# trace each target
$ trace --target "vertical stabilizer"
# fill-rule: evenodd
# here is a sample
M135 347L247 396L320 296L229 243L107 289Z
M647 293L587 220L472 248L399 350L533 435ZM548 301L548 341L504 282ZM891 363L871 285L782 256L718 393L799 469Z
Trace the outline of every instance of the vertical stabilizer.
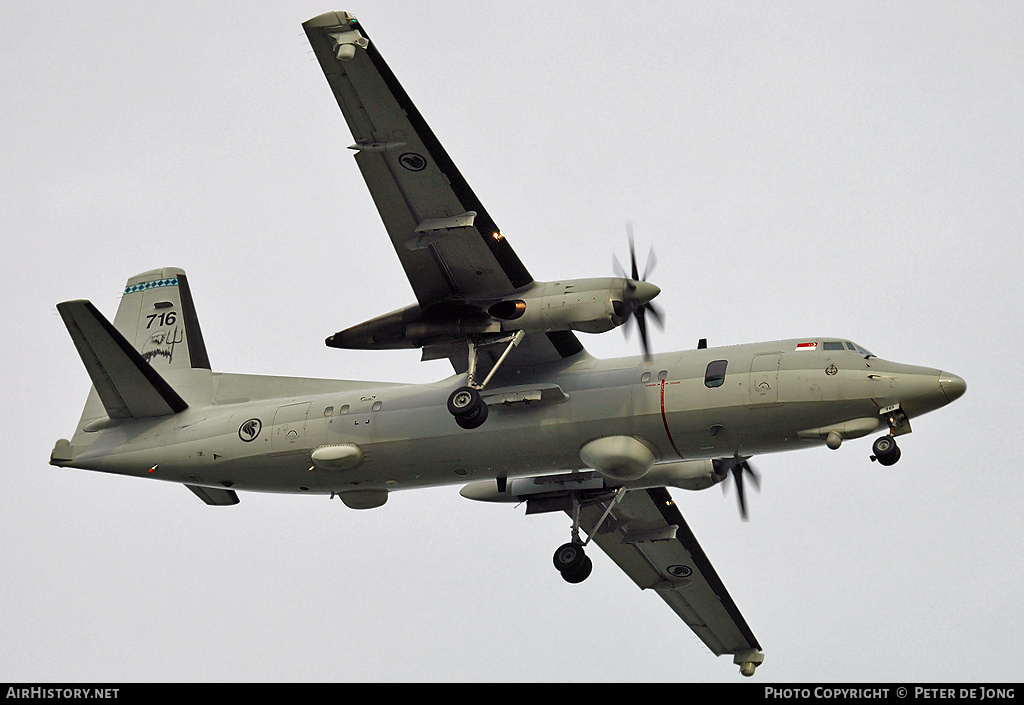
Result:
M210 370L210 364L185 272L179 268L168 267L139 274L129 279L114 320L114 325L152 367L161 373L191 368Z

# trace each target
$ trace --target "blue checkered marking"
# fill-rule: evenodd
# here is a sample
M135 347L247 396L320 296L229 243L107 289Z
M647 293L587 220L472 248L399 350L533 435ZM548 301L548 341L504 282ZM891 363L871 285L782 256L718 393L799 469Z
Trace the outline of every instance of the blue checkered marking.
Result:
M179 281L175 278L166 278L142 283L126 287L123 294L128 294L166 286L177 286Z

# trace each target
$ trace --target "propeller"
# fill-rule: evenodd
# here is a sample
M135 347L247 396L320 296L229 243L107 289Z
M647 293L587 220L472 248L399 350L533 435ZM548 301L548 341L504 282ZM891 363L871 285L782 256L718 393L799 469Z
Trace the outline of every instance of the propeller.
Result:
M628 221L626 225L629 242L631 271L628 277L618 258L613 255L613 265L617 275L626 280L622 302L614 302L615 314L622 319L625 326L632 317L637 326L645 359L650 359L650 350L647 325L647 314L650 314L653 321L662 330L664 326L663 318L660 312L651 302L660 292L660 288L646 281L656 265L657 261L652 247L649 253L643 276L639 275L632 224ZM625 328L624 331L628 338L630 328Z
M753 469L747 460L742 458L737 454L733 458L717 459L713 460L715 474L724 481L731 473L737 491L737 495L741 517L744 521L748 520L746 505L744 485L744 476L748 474L756 489L760 488L758 473ZM723 484L723 494L726 486Z

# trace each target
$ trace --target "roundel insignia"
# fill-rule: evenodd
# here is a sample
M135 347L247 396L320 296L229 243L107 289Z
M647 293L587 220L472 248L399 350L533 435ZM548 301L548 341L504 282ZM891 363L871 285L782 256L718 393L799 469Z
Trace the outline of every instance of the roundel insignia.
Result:
M262 427L261 421L257 418L252 418L242 423L238 430L238 434L241 440L245 442L250 442L256 439L260 432Z
M427 161L424 157L417 153L412 152L402 153L398 160L401 165L408 170L413 171L422 171L427 165Z
M677 564L669 566L666 570L667 573L672 576L678 578L686 578L692 576L692 570L689 566Z

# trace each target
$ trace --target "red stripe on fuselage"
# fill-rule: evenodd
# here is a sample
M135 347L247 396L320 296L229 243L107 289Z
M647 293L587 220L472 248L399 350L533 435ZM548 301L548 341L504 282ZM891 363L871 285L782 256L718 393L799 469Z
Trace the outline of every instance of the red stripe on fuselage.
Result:
M665 394L666 380L661 380L660 399L660 405L662 418L666 434L671 445L677 456L681 459L682 457L673 439L669 427L665 407Z

